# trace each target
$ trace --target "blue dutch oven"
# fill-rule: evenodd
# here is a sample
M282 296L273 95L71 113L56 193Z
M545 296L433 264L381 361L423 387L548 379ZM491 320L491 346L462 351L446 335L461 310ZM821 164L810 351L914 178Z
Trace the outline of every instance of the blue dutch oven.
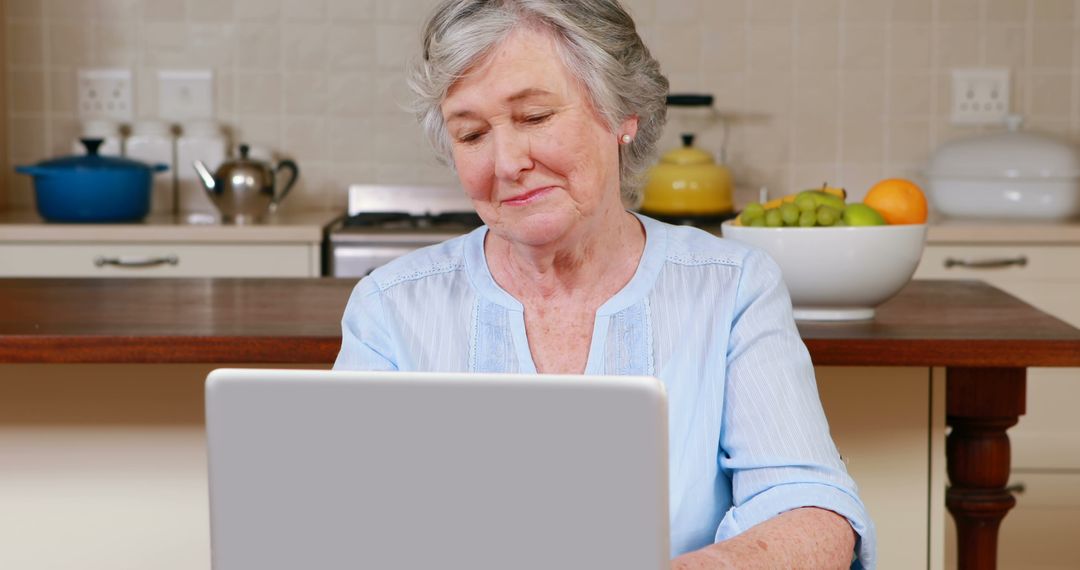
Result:
M34 177L37 211L45 220L61 222L117 222L142 220L149 213L153 174L167 170L168 166L164 164L151 165L131 159L97 154L103 139L82 139L88 154L84 156L72 156L45 161L33 166L18 166L15 171Z

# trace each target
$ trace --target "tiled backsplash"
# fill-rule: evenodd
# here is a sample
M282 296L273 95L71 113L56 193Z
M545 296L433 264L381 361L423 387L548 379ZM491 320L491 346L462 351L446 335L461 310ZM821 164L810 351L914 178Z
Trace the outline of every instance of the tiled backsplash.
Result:
M950 70L959 67L1009 67L1012 72L1012 111L1024 115L1028 128L1058 134L1080 144L1080 0L625 0L676 91L714 93L719 117L673 108L662 147L676 146L680 131L697 131L701 146L717 152L726 138L726 158L737 180L740 202L764 185L775 195L830 181L847 187L856 197L882 176L915 176L934 148L943 141L986 129L950 125ZM287 208L344 206L347 183L454 183L453 173L436 163L411 115L401 109L408 96L403 77L404 63L417 52L420 23L436 0L5 0L8 164L23 164L67 153L78 130L74 92L76 70L81 67L126 67L134 71L136 116L155 116L157 69L208 68L215 72L215 112L237 140L269 147L300 162L301 182L284 204ZM18 208L32 205L30 180L7 169L8 203Z

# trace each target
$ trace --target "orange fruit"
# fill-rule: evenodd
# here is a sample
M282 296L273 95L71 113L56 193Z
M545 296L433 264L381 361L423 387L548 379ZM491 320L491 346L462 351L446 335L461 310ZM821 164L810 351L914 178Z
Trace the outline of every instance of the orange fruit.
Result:
M926 222L928 214L928 205L926 197L920 188L909 180L895 178L880 181L871 188L863 199L863 203L877 210L885 219L888 224L921 224Z

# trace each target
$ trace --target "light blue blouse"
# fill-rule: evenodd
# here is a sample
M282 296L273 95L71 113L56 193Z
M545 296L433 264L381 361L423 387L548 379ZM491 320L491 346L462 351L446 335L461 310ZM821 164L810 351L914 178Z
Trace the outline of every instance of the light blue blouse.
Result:
M598 309L585 374L653 375L665 383L669 404L670 533L673 556L727 539L780 513L803 506L818 506L845 516L859 536L852 568L875 567L875 530L831 438L818 394L812 364L793 320L790 299L776 264L764 253L693 228L673 226L639 215L646 232L646 246L637 270L628 284ZM354 288L343 317L343 343L334 369L536 373L525 332L523 306L493 281L482 249L487 227L482 227L464 236L412 252L375 270Z

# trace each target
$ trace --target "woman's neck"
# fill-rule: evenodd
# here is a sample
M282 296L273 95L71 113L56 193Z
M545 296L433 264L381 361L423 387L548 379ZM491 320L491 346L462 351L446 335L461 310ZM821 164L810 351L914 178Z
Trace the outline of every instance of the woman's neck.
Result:
M489 233L485 247L493 276L498 284L522 302L546 300L559 297L600 298L601 303L623 287L634 274L644 249L645 235L640 222L634 215L620 208L592 224L587 223L559 242L542 247L536 247L513 243Z

